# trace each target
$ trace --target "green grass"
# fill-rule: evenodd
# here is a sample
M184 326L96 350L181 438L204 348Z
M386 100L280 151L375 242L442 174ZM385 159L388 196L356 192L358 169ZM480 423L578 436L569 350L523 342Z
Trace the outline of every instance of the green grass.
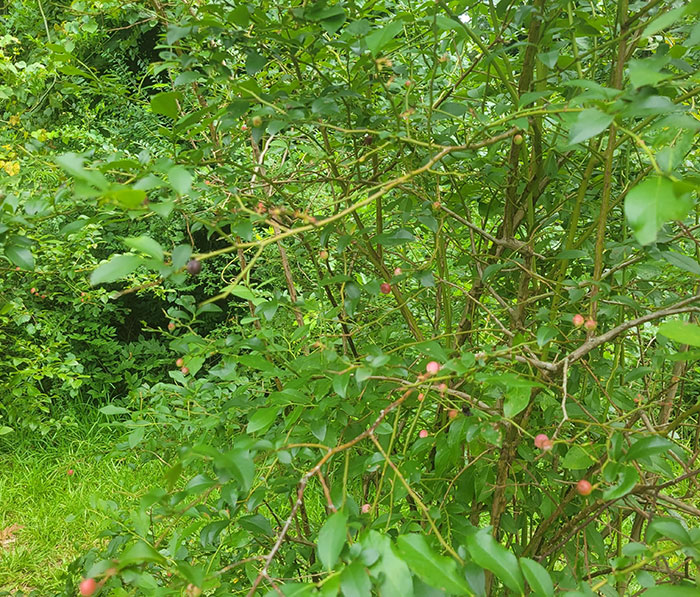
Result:
M158 461L140 462L137 454L120 458L108 456L117 439L107 431L94 428L82 434L75 430L58 437L50 444L28 440L0 452L0 591L36 591L42 596L62 589L66 567L78 556L97 544L99 532L110 524L110 517L96 506L100 500L112 500L121 505L137 498L145 488L160 477L165 469ZM66 474L70 468L75 471L73 477ZM9 537L7 529L17 525Z

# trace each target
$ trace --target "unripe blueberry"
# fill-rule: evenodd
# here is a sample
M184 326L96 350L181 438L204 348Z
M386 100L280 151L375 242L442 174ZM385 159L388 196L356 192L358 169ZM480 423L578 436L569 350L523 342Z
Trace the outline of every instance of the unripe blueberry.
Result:
M371 505L368 503L366 503L362 505L361 510L363 514L365 514L369 513L371 509Z
M424 429L419 432L419 436L420 438L424 438L428 437L428 431Z
M585 320L584 321L584 317L580 314L578 313L573 316L572 321L573 325L577 327L579 327L583 325Z
M590 482L582 478L576 485L576 490L580 495L585 496L590 495L592 491L592 486Z
M196 275L200 273L202 268L202 265L200 261L196 259L191 259L186 266L187 272L191 275Z
M391 286L390 284L385 282L380 285L380 292L383 294L389 294L391 291Z
M535 436L534 441L534 446L542 450L544 442L549 441L548 435L544 434L539 434Z
M30 290L30 294L34 294L37 293L37 289L33 287Z
M255 127L260 127L262 124L262 118L259 116L254 116L251 120L252 125Z
M97 587L96 581L92 578L87 578L80 582L79 587L80 595L84 597L88 597L94 594Z
M413 83L412 82L411 80L406 80L404 84L407 87L411 87Z
M586 330L591 331L595 330L597 323L596 321L590 318L585 321L584 326Z
M521 145L523 142L523 136L519 134L516 134L513 138L513 143L516 145Z
M174 322L169 322L167 327L169 331L173 331L174 330L176 326Z
M431 361L427 363L426 368L426 373L429 375L434 375L438 373L441 367L441 365L436 361Z

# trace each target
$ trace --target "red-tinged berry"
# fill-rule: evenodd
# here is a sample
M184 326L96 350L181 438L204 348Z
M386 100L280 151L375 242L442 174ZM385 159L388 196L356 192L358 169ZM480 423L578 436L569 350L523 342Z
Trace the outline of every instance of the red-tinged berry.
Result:
M389 294L391 291L391 286L390 284L385 282L380 285L380 292L383 294Z
M92 578L87 578L80 582L79 589L80 595L84 597L88 597L94 594L97 588L97 582Z
M590 318L586 320L584 324L584 328L589 331L591 331L595 330L597 326L597 322Z
M371 509L371 505L368 503L366 503L362 505L361 510L363 514L365 514L369 513Z
M544 434L539 434L535 436L534 440L534 444L536 448L542 449L545 442L549 441L548 435Z
M582 478L576 485L576 490L579 495L586 496L590 495L592 491L592 486L590 482Z
M448 417L451 419L456 419L459 413L457 409L450 409L448 412Z
M541 449L544 451L549 451L553 449L554 444L552 440L548 439L542 442Z
M175 323L173 322L169 322L167 327L169 331L173 331L176 327Z
M407 87L411 87L413 84L411 80L406 80L404 84Z
M513 138L513 143L516 145L521 145L523 142L523 136L519 134L516 134Z
M68 469L66 472L67 475L69 476L73 476L75 471L72 469Z
M184 359L181 357L176 360L176 366L178 367L182 367L184 364Z
M426 371L427 375L434 375L438 373L441 367L441 365L436 361L431 361L427 363L426 367Z
M424 399L424 395L423 393L419 393L417 398L419 402L422 402Z
M438 210L441 208L441 202L439 201L434 201L432 204L433 209Z
M425 438L429 435L427 430L423 429L424 430L420 430L419 435L420 438Z
M202 268L202 265L200 261L196 259L193 259L188 262L186 266L187 272L191 275L196 275L200 273Z
M319 256L321 260L326 260L329 258L329 254L327 250L324 249L320 251Z
M30 294L35 294L37 293L37 289L33 287L30 290Z
M447 384L446 383L442 383L438 385L438 389L441 394L443 394L446 392L447 388Z
M394 276L397 277L401 276L402 274L402 270L400 267L396 267L394 271Z
M184 366L180 369L183 375L188 375L189 373L189 368L185 366Z
M578 313L573 316L572 321L573 325L577 327L581 327L584 323L585 321L584 316Z

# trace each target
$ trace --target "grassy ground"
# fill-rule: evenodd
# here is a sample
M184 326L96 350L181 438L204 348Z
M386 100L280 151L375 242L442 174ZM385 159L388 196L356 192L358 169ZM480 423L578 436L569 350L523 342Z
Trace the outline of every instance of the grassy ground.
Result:
M58 437L49 443L25 442L0 450L0 591L28 591L35 589L41 595L51 594L63 587L65 566L96 543L99 531L109 525L110 519L98 506L99 500L112 500L120 504L133 500L146 487L162 475L164 468L156 461L139 463L137 457L119 458L108 456L116 437L103 429L94 428L82 434L76 431Z

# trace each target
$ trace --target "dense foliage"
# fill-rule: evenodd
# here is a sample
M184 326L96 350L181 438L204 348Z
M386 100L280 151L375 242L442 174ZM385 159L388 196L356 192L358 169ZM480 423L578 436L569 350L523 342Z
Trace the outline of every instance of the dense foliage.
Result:
M104 497L115 526L68 569L63 595L75 595L81 578L95 578L97 590L110 595L554 595L696 595L700 545L698 486L698 275L698 166L700 2L404 1L389 2L79 1L68 4L14 0L0 9L6 26L0 42L1 145L0 280L0 448L10 450L16 436L54 437L88 416L113 426L116 450L168 462L164 480L127 509Z

